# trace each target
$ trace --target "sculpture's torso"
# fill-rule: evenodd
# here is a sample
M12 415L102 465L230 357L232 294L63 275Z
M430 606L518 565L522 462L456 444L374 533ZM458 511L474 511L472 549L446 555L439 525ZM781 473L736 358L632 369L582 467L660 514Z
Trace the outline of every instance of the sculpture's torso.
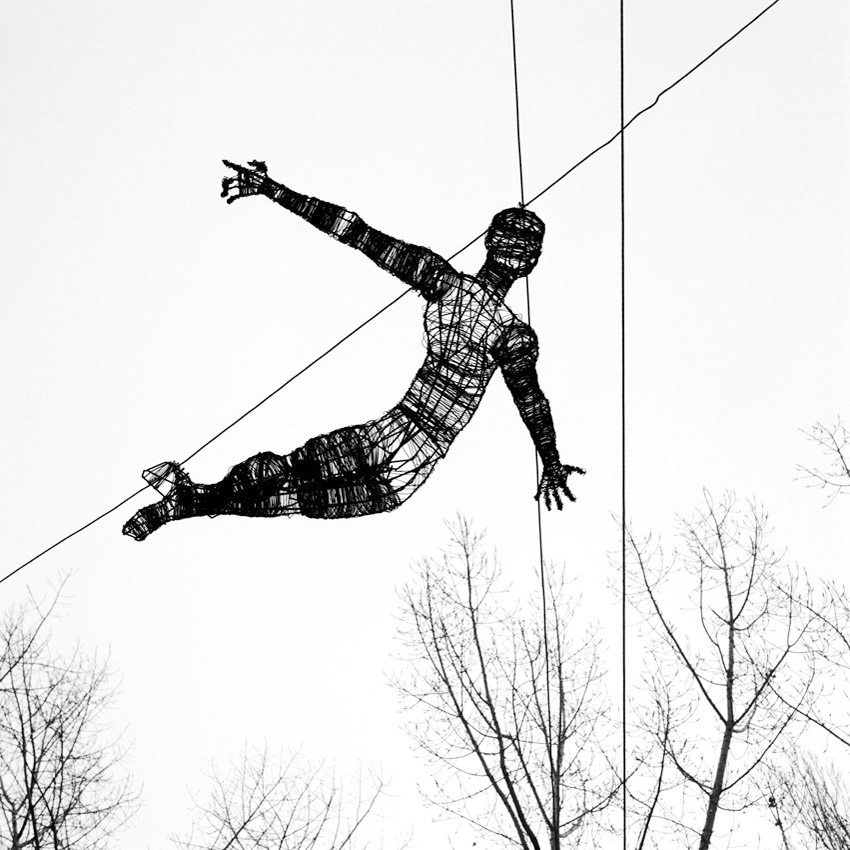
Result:
M430 302L426 307L424 321L427 352L425 360L398 406L433 440L440 455L444 455L456 436L468 423L478 406L497 366L490 352L506 330L522 322L503 302L503 294L492 289L475 277L459 275L453 278L441 298Z

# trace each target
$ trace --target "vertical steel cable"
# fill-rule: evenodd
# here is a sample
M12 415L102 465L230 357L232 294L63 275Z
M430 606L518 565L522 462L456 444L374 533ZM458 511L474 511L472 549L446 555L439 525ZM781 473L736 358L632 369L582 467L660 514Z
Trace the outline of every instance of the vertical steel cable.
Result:
M545 574L541 503L539 498L536 503L538 550L542 608L542 618L546 683L547 729L547 749L550 745L552 716L550 677L550 657L548 635L548 604ZM514 83L516 131L520 195L520 207L525 208L525 199L522 150L516 36L514 0L510 0L512 48ZM525 282L527 321L531 324L531 304L529 279L526 275ZM535 471L535 489L540 481L540 465L536 450L534 455ZM554 801L558 790L553 787L552 792ZM556 782L557 778L553 776L552 783Z
M623 796L623 849L627 850L627 728L626 724L627 706L627 678L626 665L627 659L626 636L626 379L625 375L626 355L625 257L625 109L624 86L625 75L624 26L624 0L620 0L620 111L619 115L620 137L620 174L621 276L620 299L621 347L621 551L622 585L621 589L622 703L622 764Z

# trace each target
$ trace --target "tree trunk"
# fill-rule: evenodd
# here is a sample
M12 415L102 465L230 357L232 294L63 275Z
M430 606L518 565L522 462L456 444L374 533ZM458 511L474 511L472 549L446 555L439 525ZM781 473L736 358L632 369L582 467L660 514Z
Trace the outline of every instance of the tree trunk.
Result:
M724 785L725 774L734 728L735 639L735 618L733 612L732 595L728 571L724 571L724 576L729 620L725 622L728 630L727 636L726 693L726 713L723 737L712 789L710 794L706 817L700 840L699 850L709 850L717 812Z
M732 724L727 722L724 732L719 759L706 813L706 817L700 840L699 850L709 850L717 811L719 807L719 803L722 792L726 765L730 748L732 735Z

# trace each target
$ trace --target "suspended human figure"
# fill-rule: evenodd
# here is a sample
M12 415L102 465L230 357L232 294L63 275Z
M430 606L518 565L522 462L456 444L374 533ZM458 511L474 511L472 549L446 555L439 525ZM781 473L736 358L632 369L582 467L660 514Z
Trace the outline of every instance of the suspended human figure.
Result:
M585 471L561 462L549 405L539 385L536 367L538 344L534 330L503 303L512 283L531 272L539 259L545 225L532 211L519 208L503 210L494 217L486 235L486 260L476 276L462 274L431 250L394 239L373 228L347 209L301 194L268 178L265 164L253 160L247 168L224 161L236 174L223 179L222 194L228 203L253 195L266 196L342 243L355 248L419 293L426 301L424 320L427 355L403 398L380 418L315 437L285 456L266 451L235 465L221 481L211 484L195 484L178 464L170 461L146 472L145 478L165 494L159 502L142 508L124 525L123 532L139 541L170 521L198 516L233 515L268 517L297 514L322 519L345 518L390 511L400 506L421 486L475 412L494 373L499 368L542 461L542 475L535 498L562 509L562 495L574 502L567 475Z

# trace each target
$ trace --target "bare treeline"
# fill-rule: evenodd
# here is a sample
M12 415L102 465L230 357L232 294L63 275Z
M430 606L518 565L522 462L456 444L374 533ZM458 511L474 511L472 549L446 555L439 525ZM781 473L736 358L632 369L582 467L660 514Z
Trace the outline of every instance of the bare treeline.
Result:
M820 697L818 644L821 624L813 609L813 594L804 575L777 555L769 543L767 517L754 503L741 507L729 493L717 501L706 493L703 505L691 518L680 520L678 548L668 557L650 538L638 539L628 534L631 599L649 634L644 690L647 698L636 706L638 735L648 754L645 764L654 766L636 779L635 811L644 814L640 832L658 841L665 835L672 846L712 847L720 813L742 812L767 798L766 777L774 770L773 759L780 746L796 740L806 725L805 713Z
M56 850L99 850L108 846L133 810L137 797L121 764L125 748L106 730L105 717L113 697L108 666L76 649L64 655L51 651L47 633L48 621L60 601L61 588L43 605L33 600L6 613L0 625L0 830L0 842L14 850L49 848Z
M524 609L511 602L494 560L489 558L479 537L462 518L452 527L450 546L441 559L425 559L403 593L404 673L395 681L411 712L410 733L435 768L435 780L426 796L447 814L468 820L494 846L501 844L532 850L578 847L585 841L593 842L607 821L603 818L620 785L613 763L610 722L596 631L576 628L576 599L570 600L561 581L548 569L546 600L535 599Z
M626 635L643 670L629 670L627 777L621 776L622 719L608 697L603 657L619 641L619 634L604 642L559 568L546 564L536 595L522 601L509 589L481 537L463 518L452 525L448 547L421 562L401 594L400 658L393 684L404 697L408 730L432 771L423 793L445 816L462 819L481 835L488 847L554 850L589 848L618 842L624 800L629 813L627 846L636 850L707 850L727 843L743 825L759 819L777 850L850 850L850 799L840 766L850 758L850 597L840 582L814 582L775 546L767 515L757 504L706 494L697 511L679 521L676 545L666 552L652 536L626 531L628 600L636 613ZM31 603L8 610L0 625L0 841L13 850L107 850L135 808L137 796L122 764L125 748L104 722L113 694L108 666L78 649L62 654L51 651L47 625L60 600L61 588L44 604ZM371 845L364 824L374 819L387 790L380 776L366 772L344 782L331 767L311 764L298 753L274 757L266 747L245 752L225 769L211 768L207 793L196 801L187 833L172 838L181 850L354 850ZM826 490L830 501L850 490L847 430L839 423L831 429L817 424L808 435L826 455L824 464L801 468L808 482Z
M238 759L225 770L213 768L208 775L211 787L205 799L195 803L189 834L174 838L175 843L184 850L308 850L315 848L326 850L355 850L364 821L372 814L384 789L384 782L373 774L362 773L344 786L334 770L323 764L312 765L298 753L274 756L267 747L251 750L246 748Z

